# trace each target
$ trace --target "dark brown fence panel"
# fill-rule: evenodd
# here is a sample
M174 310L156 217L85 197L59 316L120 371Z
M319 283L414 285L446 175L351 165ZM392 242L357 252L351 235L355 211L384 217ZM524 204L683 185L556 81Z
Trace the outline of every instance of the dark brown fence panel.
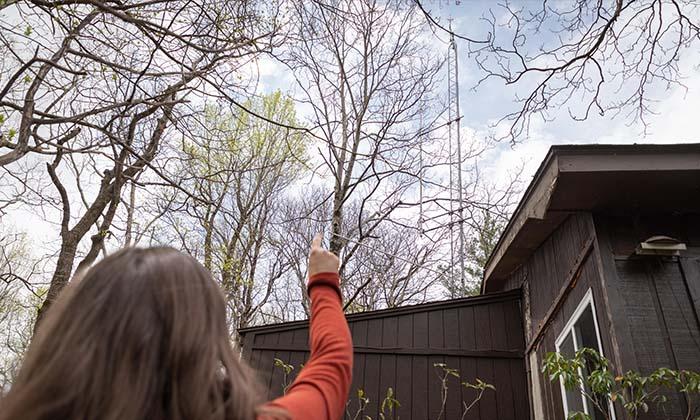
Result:
M401 405L391 418L420 420L437 419L441 412L443 420L462 419L464 401L468 404L475 399L476 392L461 385L461 381L474 382L478 378L494 385L497 391L485 391L482 400L473 407L467 418L475 420L508 419L516 420L529 418L527 383L523 357L524 343L518 290L502 293L351 315L347 316L355 348L353 380L346 419L352 418L357 410L357 391L362 388L369 401L363 413L375 419L379 418L380 407L388 388L392 388ZM308 331L306 321L241 329L244 350L243 355L258 372L270 399L282 395L285 381L283 370L273 365L276 357L296 368L285 380L289 384L298 373L300 366L308 357ZM446 402L443 407L441 393L440 369L436 364L459 370L460 378L449 376Z

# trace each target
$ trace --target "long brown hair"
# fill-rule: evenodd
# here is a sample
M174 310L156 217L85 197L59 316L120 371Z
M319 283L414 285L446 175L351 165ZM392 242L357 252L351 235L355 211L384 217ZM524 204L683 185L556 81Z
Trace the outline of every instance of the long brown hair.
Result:
M260 393L250 369L239 359L231 344L226 323L225 302L221 291L204 267L193 258L170 248L129 248L109 256L90 269L81 279L73 281L62 294L38 329L15 382L0 404L0 420L123 420L251 420L259 413Z

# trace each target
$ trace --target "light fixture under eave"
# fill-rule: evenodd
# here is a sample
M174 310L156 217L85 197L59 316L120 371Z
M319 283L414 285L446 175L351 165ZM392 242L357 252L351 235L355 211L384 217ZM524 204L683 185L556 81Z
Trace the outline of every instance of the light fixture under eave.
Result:
M687 249L686 244L672 237L658 235L660 236L653 236L638 244L634 254L639 255L675 256L680 255L680 251L683 251Z

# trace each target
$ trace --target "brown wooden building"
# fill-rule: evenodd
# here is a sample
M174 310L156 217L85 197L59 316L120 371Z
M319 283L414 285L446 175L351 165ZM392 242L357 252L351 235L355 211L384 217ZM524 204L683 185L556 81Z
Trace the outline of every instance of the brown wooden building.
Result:
M591 411L579 394L566 392L539 372L543 356L550 351L569 353L583 346L598 348L612 362L616 371L637 370L646 373L660 366L700 371L700 145L597 145L552 147L523 197L486 266L481 296L347 316L356 348L351 408L356 405L355 391L361 387L371 399L366 414L377 420L378 405L387 387L392 386L401 405L397 417L406 420L436 419L440 409L440 389L433 363L442 363L460 370L463 380L473 381L476 376L497 386L496 393L487 393L468 419L565 419L567 410ZM272 397L282 393L283 372L274 366L275 357L297 366L307 358L308 331L306 321L242 329L244 356L259 371ZM469 401L473 394L452 382L443 419L460 419L462 401ZM652 411L644 419L681 419L687 403L680 395L669 395L665 416ZM625 418L620 406L609 406L615 419Z
M482 291L488 293L521 289L525 337L525 354L531 393L531 416L535 419L564 419L568 410L591 411L579 393L565 393L559 383L551 382L537 370L545 353L558 350L568 354L583 346L600 349L618 371L636 370L646 373L661 366L700 371L700 145L555 146L551 148L510 221L487 265ZM682 419L687 402L680 395L670 395L665 414L651 412L642 418ZM625 418L620 407L610 407L617 419Z

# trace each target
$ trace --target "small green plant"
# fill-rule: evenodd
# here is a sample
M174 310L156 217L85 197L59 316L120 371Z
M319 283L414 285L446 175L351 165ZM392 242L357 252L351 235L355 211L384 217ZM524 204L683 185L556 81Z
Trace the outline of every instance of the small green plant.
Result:
M349 408L351 402L349 399L346 405L346 412L347 416L353 420L359 420L357 419L366 420L371 420L371 417L364 414L367 405L370 401L362 388L359 388L356 393L357 397L357 409L354 414L354 415L350 413Z
M451 377L457 378L460 382L461 386L477 391L476 397L469 403L462 401L463 409L461 419L465 419L467 414L481 399L486 390L496 391L496 387L477 378L475 384L466 381L462 381L458 369L450 368L444 363L434 363L433 367L436 369L436 373L441 382L441 408L436 420L440 420L444 414L445 410L448 392L449 388L448 383L448 379Z
M463 406L463 410L461 418L462 420L465 419L466 415L477 402L482 398L483 394L486 390L490 390L494 391L496 390L495 386L487 383L476 377L476 383L461 382L462 386L463 386L469 389L473 389L477 391L477 396L468 404L464 401L462 401Z
M393 414L395 408L400 407L400 403L394 396L393 388L388 387L385 397L380 407L380 412L379 414L380 420L386 420L387 409L389 415ZM396 420L399 420L398 415Z
M355 412L351 414L350 409L351 401L349 400L346 404L346 413L347 417L353 420L372 420L371 416L365 414L366 408L370 401L363 389L359 388L356 394L358 403ZM400 402L395 398L393 389L392 387L388 387L384 398L380 406L379 417L380 420L385 420L390 419L396 408L400 407ZM395 420L399 420L398 415Z
M294 366L286 363L278 358L274 358L274 366L282 369L284 374L283 379L283 392L285 395L290 384L288 382L289 376L292 372L294 370Z
M695 405L700 396L700 373L686 370L677 371L666 368L658 368L646 377L633 370L615 377L610 369L610 362L593 349L583 348L576 352L573 358L568 359L556 352L548 353L544 358L542 371L549 376L550 381L561 381L568 391L579 390L592 405L598 413L608 420L611 418L606 408L608 401L619 402L632 419L637 419L641 413L647 413L651 406L655 405L662 409L668 398L661 393L665 391L674 391L685 394L688 405L685 420L697 419L698 409ZM579 412L570 412L567 418L571 420L590 420L590 415Z
M449 367L443 363L435 363L433 366L435 369L441 384L441 410L436 420L440 420L444 416L449 386L448 379L452 377L461 382L460 385L477 392L475 398L469 402L462 401L463 408L461 419L464 420L467 414L481 399L485 391L490 390L494 391L497 389L492 385L476 378L474 383L462 381L458 370ZM362 388L358 388L356 392L357 406L351 414L352 399L349 399L346 404L346 414L349 419L354 420L373 420L366 412L370 399ZM393 417L397 410L401 405L392 387L388 387L384 397L379 407L378 420L387 420ZM274 367L282 369L283 373L283 391L285 395L289 386L289 377L296 368L291 364L289 364L278 358L274 358ZM396 414L396 420L400 419ZM299 368L303 368L303 363Z

